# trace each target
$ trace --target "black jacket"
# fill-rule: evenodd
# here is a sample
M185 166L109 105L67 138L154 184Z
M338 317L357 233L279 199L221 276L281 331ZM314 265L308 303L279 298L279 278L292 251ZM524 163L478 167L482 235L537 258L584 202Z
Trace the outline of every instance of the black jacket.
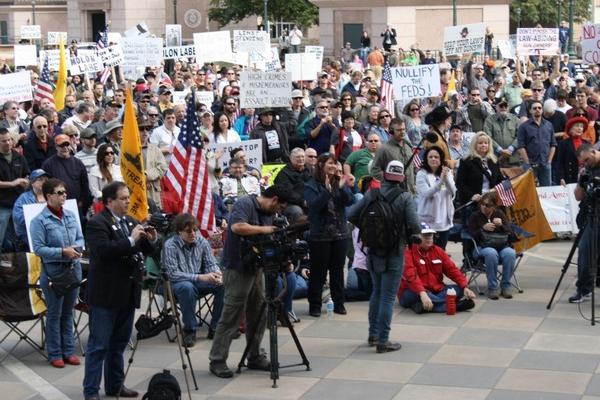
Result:
M297 205L304 208L304 189L305 183L309 181L312 177L312 175L306 167L303 171L297 171L288 163L277 175L274 182L275 184L283 186L290 191L290 196L289 203L292 204Z
M26 178L30 172L26 161L24 157L12 149L12 158L9 164L4 157L0 153L0 181L9 182L19 178ZM0 207L5 207L12 208L16 200L25 189L20 186L10 188L0 189Z
M273 120L272 125L267 128L261 123L258 123L255 129L250 134L250 139L262 139L262 153L263 163L278 162L286 162L289 160L289 156L288 131L287 133L288 124L283 124ZM277 132L280 149L280 156L274 159L268 155L269 153L268 141L266 135L266 129L270 130L274 130Z
M140 253L149 254L153 251L153 246L147 239L142 238L132 247L128 238L120 229L118 222L107 208L87 222L85 238L90 251L87 290L87 301L89 305L110 308L136 308L140 306L143 272L143 260ZM139 223L130 217L126 217L130 232ZM133 257L138 254L138 261Z
M576 183L578 180L579 167L575 149L571 139L566 139L559 142L557 151L555 167L556 165L556 177L557 181L564 179L567 184L572 183ZM584 144L589 142L583 140Z
M460 204L462 205L470 201L473 195L482 193L483 178L484 174L489 175L484 170L481 159L477 157L468 157L460 161L460 162L457 174L456 184L458 191L458 199ZM490 161L488 161L488 166L492 174L488 176L490 189L495 186L503 180L498 164Z
M45 151L41 146L39 141L36 136L34 132L30 132L26 141L23 146L23 152L26 159L29 167L32 171L40 168L45 160L52 156L56 154L56 150L55 145L53 138L49 137L48 140L47 150Z

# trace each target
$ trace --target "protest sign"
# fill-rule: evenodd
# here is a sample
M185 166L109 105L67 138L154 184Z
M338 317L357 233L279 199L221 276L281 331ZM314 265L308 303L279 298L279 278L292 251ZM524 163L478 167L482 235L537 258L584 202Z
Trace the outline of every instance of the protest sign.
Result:
M233 52L235 53L231 53L230 58L228 61L234 64L245 66L249 66L249 54L246 52Z
M132 38L135 37L148 37L150 36L150 32L148 27L146 23L144 22L140 22L133 27L124 32L123 36Z
M14 66L24 66L37 65L36 45L14 45Z
M66 44L67 42L67 32L48 32L47 37L47 44L50 45L58 45L62 38L62 42Z
M520 56L544 54L549 55L555 55L559 50L559 45L558 28L517 28L517 52Z
M462 25L447 27L444 28L444 39L443 37L444 52L446 56L455 55L461 55L465 53L483 52L485 41L485 24L481 23L476 24Z
M195 52L195 45L189 45L187 46L171 47L167 47L163 48L163 56L162 54L163 59L175 59L195 57L196 53Z
M30 75L30 71L19 71L21 72L0 75L0 104L2 104L9 100L17 102L22 102L32 100L32 89Z
M165 45L168 47L178 47L182 45L182 26L178 24L166 24L165 27Z
M282 169L287 165L278 163L276 164L267 164L263 165L261 173L263 178L260 180L261 186L268 187L274 184L277 176Z
M41 26L39 25L21 25L20 34L20 38L23 39L41 39Z
M207 146L208 150L216 151L223 151L223 155L219 159L221 165L217 165L222 169L227 168L230 160L230 151L236 148L242 148L246 156L247 161L249 165L260 170L262 165L262 140L258 139L249 140L238 142L219 144L212 143Z
M308 54L313 54L319 65L322 65L323 60L324 48L323 46L312 46L308 45L306 46L305 47L305 53Z
M23 214L27 233L29 248L31 252L33 252L33 248L30 225L34 218L42 212L46 207L46 203L35 203L31 204L23 204ZM81 230L81 225L77 200L73 199L67 199L64 204L63 208L70 211L74 214L76 219L76 223ZM85 243L83 247L85 249Z
M553 232L571 232L573 229L572 223L574 219L571 215L571 208L569 200L569 189L564 186L552 186L548 187L537 187L536 189L545 217Z
M502 58L507 59L515 59L515 49L511 41L509 40L499 40L497 43L500 51L501 53Z
M123 51L121 46L117 44L101 49L97 51L98 56L100 57L104 65L110 67L120 65L124 63L124 56Z
M78 74L93 73L99 71L101 71L104 67L101 57L95 54L83 54L79 54L75 57L71 57L71 61L69 69L71 72L71 74Z
M582 56L584 63L591 64L595 64L600 63L600 24L588 24L583 26L583 33L581 38Z
M281 65L279 57L279 52L277 47L271 47L271 60L266 63L265 64L265 70L268 71L276 71L281 69Z
M124 60L123 65L140 67L155 66L160 66L162 62L163 47L161 38L137 37L124 37L121 41L121 45L123 52Z
M122 35L118 32L108 32L107 35L109 44L120 44Z
M250 30L233 30L233 52L247 52L249 65L259 69L264 69L266 62L270 61L270 39L266 31Z
M232 51L230 35L230 31L217 31L213 32L195 33L193 36L196 49L196 59L199 64L216 61L225 61L230 60Z
M180 104L185 104L185 97L190 93L189 89L184 91L173 91L172 94L172 100L173 104L177 105Z
M247 108L282 107L288 107L290 103L292 86L291 83L291 72L284 72L242 71L240 75L240 108Z
M214 92L212 91L201 91L199 90L195 92L196 96L196 102L201 103L205 105L210 109L214 100Z
M393 83L395 98L398 100L402 100L416 98L422 98L439 96L441 92L439 68L439 64L430 64L426 65L411 66L391 68L392 79Z
M292 73L292 81L307 80L314 80L317 78L317 74L321 69L321 64L318 64L314 54L299 53L285 54L285 69Z

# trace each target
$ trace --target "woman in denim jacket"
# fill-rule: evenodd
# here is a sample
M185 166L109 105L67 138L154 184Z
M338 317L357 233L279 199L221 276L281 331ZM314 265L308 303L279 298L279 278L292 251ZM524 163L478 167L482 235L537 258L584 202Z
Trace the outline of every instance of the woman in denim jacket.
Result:
M57 179L49 179L42 185L42 192L48 204L32 221L30 227L34 253L42 259L42 271L40 279L40 283L47 304L46 339L48 357L52 366L56 368L63 368L66 364L79 365L81 361L74 355L75 341L73 333L73 310L78 294L77 288L71 290L61 296L57 295L50 286L50 281L63 274L69 266L73 265L77 279L81 280L81 266L79 261L84 243L82 232L75 214L63 207L67 197L64 183Z
M330 274L330 287L332 299L334 303L334 312L338 314L346 314L344 303L344 281L343 270L350 233L347 228L347 220L344 207L351 205L353 201L351 189L354 185L353 175L343 176L341 172L337 173L337 165L334 155L326 153L318 157L314 178L306 183L304 193L308 208L308 217L310 228L308 240L310 252L310 272L308 290L309 310L310 316L319 317L321 313L322 299L322 291L328 270Z

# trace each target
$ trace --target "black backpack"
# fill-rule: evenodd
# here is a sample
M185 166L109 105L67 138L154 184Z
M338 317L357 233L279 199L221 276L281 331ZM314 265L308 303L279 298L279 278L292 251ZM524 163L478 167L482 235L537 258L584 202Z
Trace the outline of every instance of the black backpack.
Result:
M155 374L151 379L148 386L148 390L141 400L181 400L181 390L177 379L169 372L171 371L165 369L163 372Z
M396 199L404 190L398 188L386 197L381 193L379 189L372 189L367 196L367 201L360 214L358 220L359 238L362 243L362 247L368 247L369 253L381 256L386 256L396 250L401 237L402 229L397 223L392 207L392 205Z

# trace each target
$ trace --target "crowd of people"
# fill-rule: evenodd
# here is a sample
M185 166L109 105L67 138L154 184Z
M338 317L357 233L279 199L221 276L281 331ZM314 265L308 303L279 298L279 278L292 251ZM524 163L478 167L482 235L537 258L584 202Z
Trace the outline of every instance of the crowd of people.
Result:
M53 367L81 363L74 353L72 311L78 289L59 295L51 289L53 280L66 271L81 280L83 247L90 251L87 300L92 307L84 387L86 398L97 399L103 363L112 372L105 376L106 393L130 397L136 393L122 385L122 354L130 335L134 308L139 306L144 257L158 245L162 250L159 260L169 275L181 307L185 346L194 346L198 324L194 311L199 295L214 293L213 316L209 328L211 371L223 379L234 375L226 364L230 342L243 331L264 332L266 322L258 317L260 299L264 297L262 275L251 269L243 257L247 236L273 234L273 214L283 214L291 224L307 222L309 255L299 269L287 271L278 284L287 288L281 312L288 315L281 323L301 322L293 309L293 298L307 297L310 317L320 318L323 304L331 299L335 314L346 315L346 300L369 300L369 342L380 353L398 350L401 345L388 340L394 300L416 312L446 312L447 289L456 290L458 311L472 309L474 296L460 270L445 252L451 228L460 221L476 244L471 251L486 262L489 299L512 298L511 280L516 254L510 244L515 234L492 189L505 178L504 168L532 168L539 186L562 185L578 182L581 167L595 167L600 94L600 67L596 65L577 73L567 54L511 60L496 60L489 48L485 55L467 55L453 60L414 48L409 55L397 52L396 30L390 27L381 33L382 45L371 50L371 40L365 31L358 50L346 45L339 60L326 61L315 80L293 84L289 107L256 109L239 107L241 66L224 67L179 60L162 67L149 67L132 85L143 156L150 211L177 212L163 180L186 116L185 104L173 104L173 93L192 89L214 93L213 104L198 103L196 116L203 145L241 143L252 138L260 140L262 148L260 164L285 163L270 187L240 145L230 150L228 168L222 168L223 151L203 150L209 170L218 231L207 239L199 235L197 218L183 213L174 218L171 237L159 238L155 229L125 216L130 196L120 171L125 87L109 81L107 85L75 75L70 77L63 109L55 110L47 100L37 103L4 102L0 127L0 242L4 251L29 251L28 232L35 252L44 262L41 282L48 308L46 348ZM393 110L382 105L380 76L386 59L392 66L439 63L442 92L436 97L394 101ZM364 247L360 227L363 211L378 199L388 203L401 230L389 253L378 253ZM257 340L249 349L248 368L267 370L271 367ZM46 203L42 212L26 227L23 205ZM292 52L299 52L303 34L296 27L283 42ZM589 282L582 277L578 292L570 301L580 302L590 293ZM81 224L65 205L67 199L75 200ZM34 86L39 78L37 68L29 68ZM455 283L446 286L444 275Z

